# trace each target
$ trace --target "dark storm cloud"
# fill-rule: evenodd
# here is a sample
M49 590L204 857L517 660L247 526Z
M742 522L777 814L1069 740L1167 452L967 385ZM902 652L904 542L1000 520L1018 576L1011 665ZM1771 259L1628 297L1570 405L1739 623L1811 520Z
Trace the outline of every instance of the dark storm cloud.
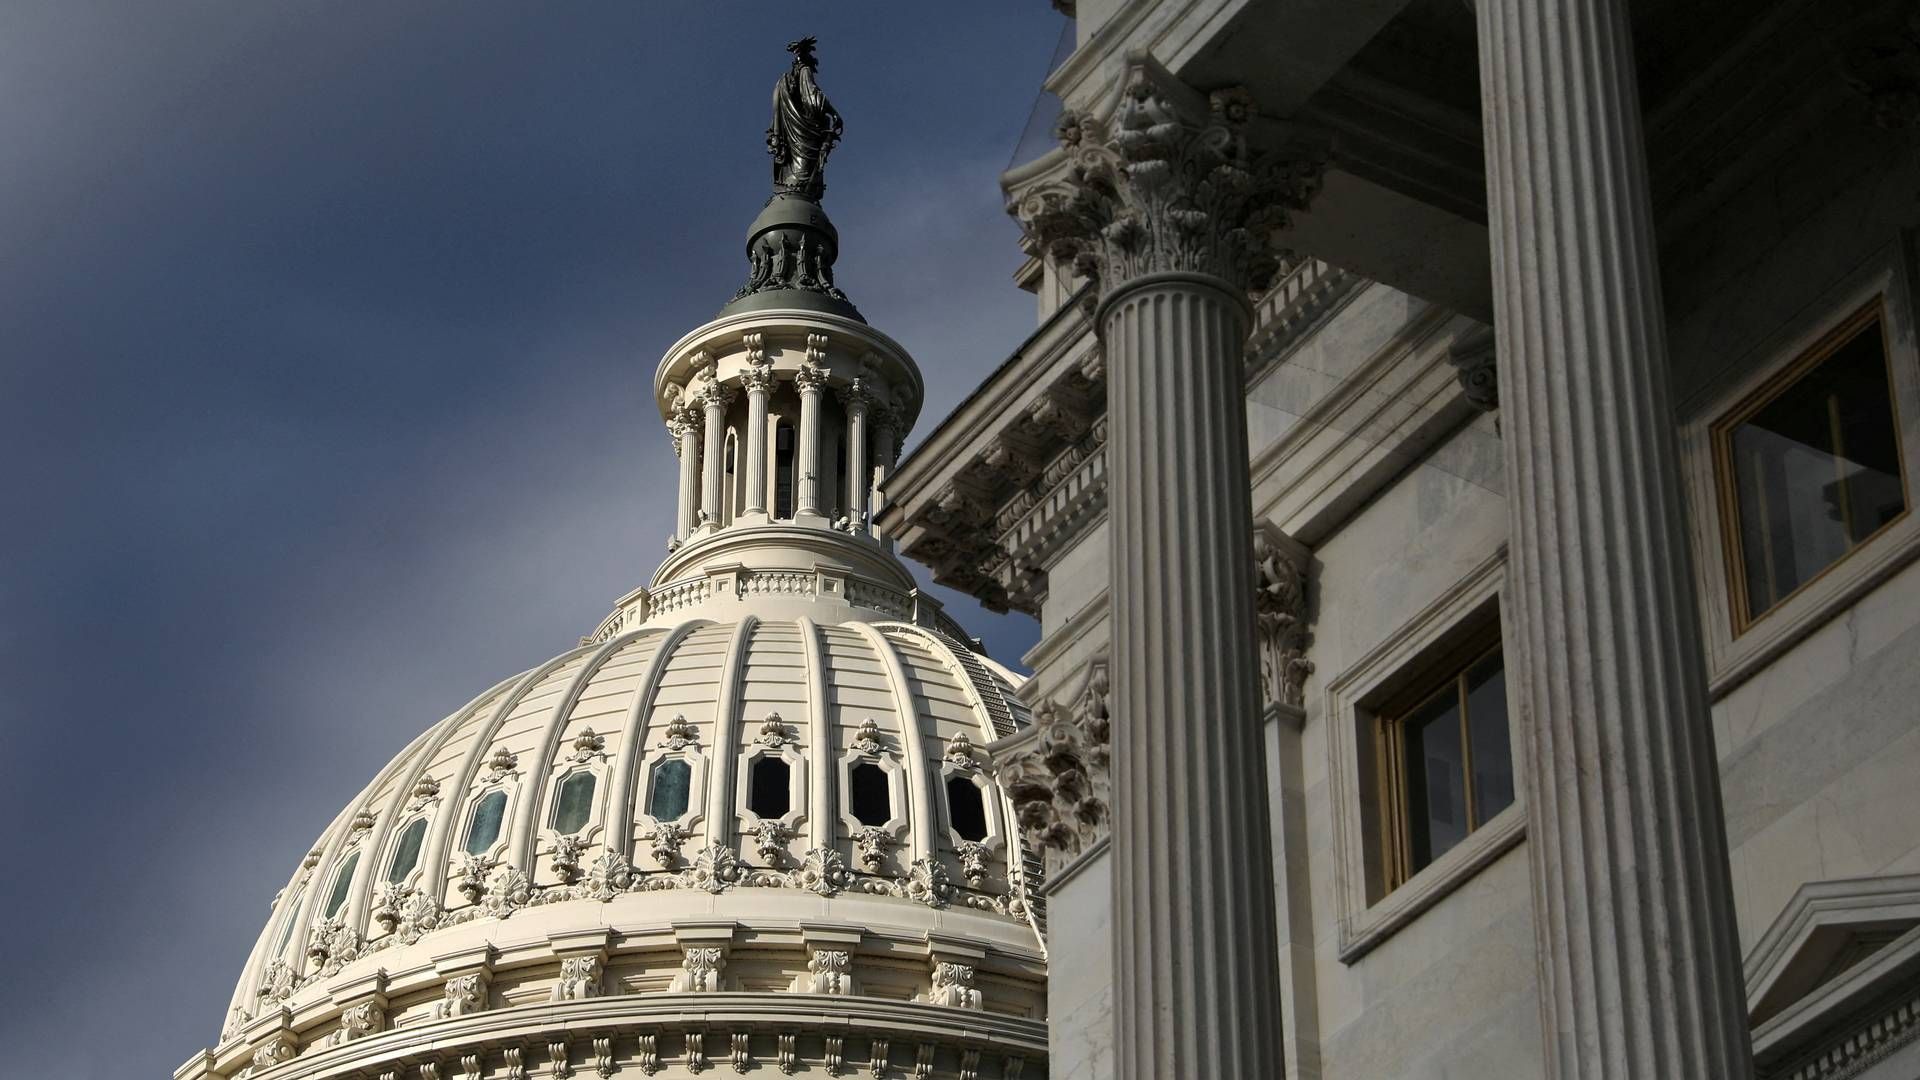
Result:
M788 38L820 34L823 82L849 121L826 200L844 236L842 282L872 321L915 351L929 377L923 434L1026 333L1032 305L1007 282L1017 254L995 185L1053 47L1057 18L1028 0L937 13L920 5L49 2L0 9L0 598L1 923L8 935L0 1028L21 1075L162 1076L212 1038L269 899L331 816L409 737L489 684L565 648L660 559L674 465L646 392L660 351L724 302L742 273L741 233L766 192L759 131ZM953 608L1007 660L1033 641L1031 627Z

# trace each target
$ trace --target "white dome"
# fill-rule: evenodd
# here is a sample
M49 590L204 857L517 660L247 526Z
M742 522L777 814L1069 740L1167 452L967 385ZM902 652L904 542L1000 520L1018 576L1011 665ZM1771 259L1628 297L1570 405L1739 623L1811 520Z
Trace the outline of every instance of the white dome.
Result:
M647 625L590 643L497 685L417 738L333 821L280 894L237 990L226 1042L257 1045L262 1026L287 1031L299 1048L348 1041L352 995L378 981L385 1027L448 1020L461 957L485 972L480 1005L558 999L568 953L583 944L594 959L590 997L684 989L702 946L752 953L752 965L714 956L712 992L789 990L813 977L819 942L840 942L848 981L863 996L965 1005L1008 1018L997 1040L1017 1050L1044 1009L1044 963L1024 898L1027 883L1007 806L986 775L979 746L1028 723L1009 676L942 632L904 622L744 618ZM940 984L941 956L966 962L965 986Z

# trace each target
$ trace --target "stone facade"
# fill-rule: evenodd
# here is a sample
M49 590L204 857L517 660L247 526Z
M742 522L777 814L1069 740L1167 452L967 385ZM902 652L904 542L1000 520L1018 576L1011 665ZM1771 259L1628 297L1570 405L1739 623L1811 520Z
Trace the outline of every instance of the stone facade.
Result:
M1222 1008L1295 1077L1693 1075L1904 1080L1920 1068L1920 913L1913 907L1920 742L1906 707L1920 638L1920 523L1901 513L1760 619L1739 623L1727 496L1713 440L1737 406L1866 304L1882 312L1906 499L1920 458L1920 360L1914 330L1920 76L1910 4L1786 1L1677 10L1614 0L1316 5L1085 0L1069 5L1079 46L1046 80L1063 105L1057 148L1004 175L1009 210L1027 230L1020 280L1039 300L1036 333L899 465L876 525L944 582L1042 623L1023 694L1037 725L987 749L1027 836L1046 851L1051 1064L1058 1077L1153 1076L1127 1041L1158 1005L1207 1003L1159 1034L1188 1075L1228 1076L1245 1067L1209 1054ZM1131 793L1145 774L1116 764L1129 739L1217 742L1207 725L1115 690L1142 678L1164 693L1203 658L1174 644L1237 603L1226 575L1208 582L1135 563L1144 511L1118 501L1130 467L1179 477L1191 440L1123 445L1144 430L1117 380L1117 363L1145 364L1166 410L1200 408L1215 428L1245 423L1249 531L1202 485L1162 481L1157 495L1181 529L1241 529L1258 702L1231 708L1265 731L1264 830L1274 932L1234 938L1272 953L1272 974L1140 979L1133 916L1161 887L1185 897L1246 888L1244 830L1204 816L1175 773ZM1493 640L1503 656L1516 798L1414 874L1383 869L1391 809L1380 739L1390 703L1462 642ZM1152 274L1237 280L1251 307L1234 406L1211 406L1191 345L1114 324L1116 286ZM1155 842L1116 811L1143 796L1202 815L1176 877L1149 882ZM1222 161L1250 167L1234 202L1166 185L1218 173ZM1138 641L1124 592L1143 582L1165 652ZM1221 132L1169 159L1163 142L1181 123ZM1203 751L1170 768L1199 770L1231 799L1220 759ZM1204 246L1222 221L1258 232L1232 253Z

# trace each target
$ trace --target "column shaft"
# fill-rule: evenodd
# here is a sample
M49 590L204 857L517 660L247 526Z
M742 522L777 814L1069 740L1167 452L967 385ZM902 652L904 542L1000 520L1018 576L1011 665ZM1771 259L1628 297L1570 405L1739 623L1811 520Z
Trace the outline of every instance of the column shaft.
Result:
M799 443L795 464L797 494L796 515L819 515L819 467L821 432L820 400L826 377L822 370L803 368L795 380L801 403L801 412L798 436Z
M679 484L677 508L676 539L683 541L690 536L699 523L698 514L700 463L700 428L699 413L696 408L686 407L681 410L672 426L677 439L677 453L679 460Z
M770 373L756 372L746 380L748 408L745 456L745 485L746 489L744 513L761 514L766 513L768 462L768 397L771 381Z
M1669 399L1665 332L1628 14L1625 0L1478 0L1503 447L1509 490L1511 560L1507 600L1516 632L1509 663L1522 722L1528 835L1550 1072L1561 1078L1753 1076L1722 812Z
M712 384L708 388L704 403L705 415L704 490L701 511L701 523L719 527L723 521L723 476L726 396L720 384Z
M1116 1064L1122 1079L1279 1077L1282 1072L1275 916L1254 619L1249 469L1241 356L1250 317L1245 300L1216 278L1162 273L1121 288L1108 300L1102 323L1109 368L1113 749L1113 856Z
M893 413L890 409L882 412L875 426L873 435L874 453L874 464L870 469L871 477L868 497L867 512L870 532L880 536L880 530L872 524L887 507L883 485L890 472L896 451Z
M846 407L848 448L847 511L850 532L866 533L866 498L870 480L867 474L867 458L866 435L868 405L863 395L856 392L848 394Z

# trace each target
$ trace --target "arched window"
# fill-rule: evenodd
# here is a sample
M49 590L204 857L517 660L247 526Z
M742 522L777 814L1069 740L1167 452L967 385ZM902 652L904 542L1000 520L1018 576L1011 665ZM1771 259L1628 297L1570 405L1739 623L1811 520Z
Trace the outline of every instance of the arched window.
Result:
M470 817L465 848L467 854L483 855L497 842L502 825L507 797L506 791L496 790L487 794L475 805Z
M775 472L774 517L780 519L790 519L794 513L795 434L791 424L783 420L777 425L774 442L775 452Z
M791 769L787 761L775 756L762 756L752 761L748 781L748 808L758 817L764 819L776 819L784 817L791 809Z
M949 815L954 831L965 840L978 842L984 840L988 834L985 803L981 790L967 775L951 775L946 780Z
M418 863L427 823L426 818L417 818L403 830L395 847L386 878L389 883L401 883L414 869Z
M883 826L893 818L889 778L886 770L872 762L860 762L850 770L849 800L852 814L863 826Z
M567 776L560 784L556 798L553 825L555 831L562 834L574 834L584 828L590 819L596 779L593 773L582 771Z
M331 890L322 913L323 918L334 918L345 904L361 852L355 851L342 862L336 871Z
M692 774L691 763L679 757L660 761L654 766L648 812L656 821L667 822L676 820L686 813L689 805Z

